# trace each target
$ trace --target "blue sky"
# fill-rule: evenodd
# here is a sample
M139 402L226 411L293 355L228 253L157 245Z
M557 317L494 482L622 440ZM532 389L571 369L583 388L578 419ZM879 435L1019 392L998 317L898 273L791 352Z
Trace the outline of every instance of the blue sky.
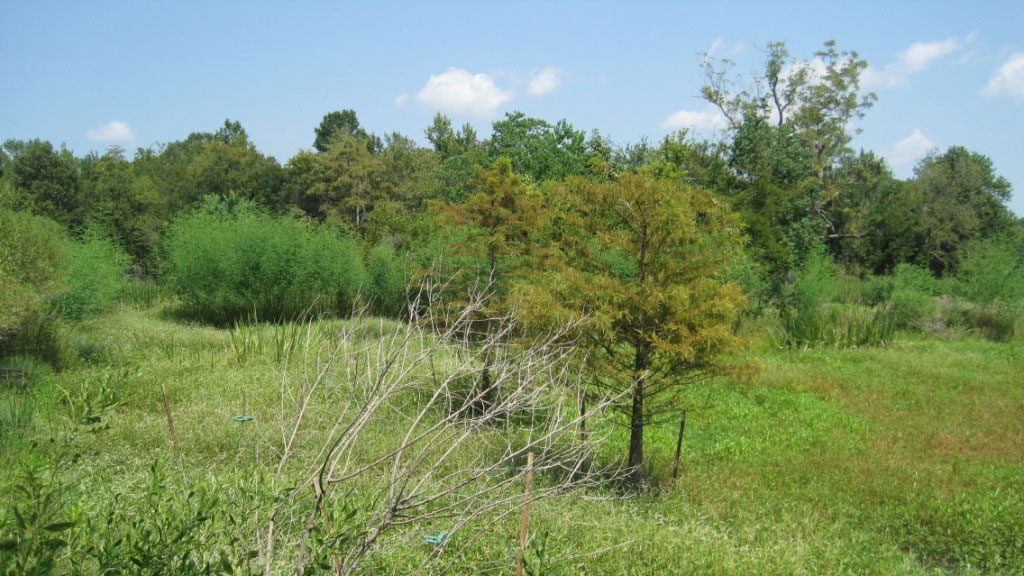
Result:
M754 71L767 41L785 40L795 55L809 57L824 39L836 38L840 48L856 50L871 63L870 84L880 99L862 122L856 145L887 156L900 176L911 175L914 161L930 148L959 144L988 155L1015 187L1012 209L1024 216L1024 31L1024 4L1017 2L658 2L630 4L623 2L381 3L139 2L4 1L0 3L0 78L0 139L38 137L65 144L79 154L116 144L129 149L180 139L192 131L216 129L226 117L241 121L259 148L284 162L297 151L311 146L314 128L327 111L353 107L366 127L378 133L395 130L420 139L435 110L445 110L457 122L472 122L484 136L492 120L515 108L552 121L564 117L585 130L597 128L621 144L647 136L656 140L678 125L713 131L716 120L699 98L698 53L707 50L737 59L739 71Z

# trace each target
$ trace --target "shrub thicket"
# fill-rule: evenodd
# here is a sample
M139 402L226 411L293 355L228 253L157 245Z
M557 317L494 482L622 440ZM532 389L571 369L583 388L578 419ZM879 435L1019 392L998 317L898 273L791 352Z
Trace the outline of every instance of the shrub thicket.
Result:
M269 216L245 201L228 202L211 200L198 210L175 221L168 231L165 248L165 278L182 300L186 313L198 319L221 324L254 316L269 320L284 320L298 318L307 312L315 314L347 313L355 304L366 275L354 240L329 229L292 218Z
M68 249L68 264L63 281L65 289L56 302L58 309L63 316L71 320L78 320L100 313L109 307L121 294L125 287L125 272L131 258L119 246L96 230L88 230L81 239L71 242Z
M27 319L35 316L44 311L49 304L49 300L58 293L67 255L63 232L58 224L46 218L22 212L4 211L0 213L0 305L0 341L21 329Z
M1017 235L1009 234L980 241L972 242L961 253L960 267L955 286L958 293L976 305L965 310L961 319L968 328L977 330L987 338L996 341L1009 341L1021 328L1020 324L1024 311L1024 239Z
M895 327L892 316L886 309L880 307L870 308L858 305L838 305L832 302L840 292L838 270L828 255L822 251L816 251L811 253L790 287L786 304L780 310L787 343L792 346L815 346L820 345L837 347L875 345L890 340Z
M896 267L892 279L892 291L889 297L888 306L897 328L920 328L925 321L937 313L937 305L935 299L941 292L938 282L927 269L909 264L901 264Z
M373 314L393 318L400 318L405 314L407 306L407 292L410 280L409 266L405 258L397 252L390 244L384 243L375 246L370 250L367 260L368 285L367 294L370 301L370 309Z
M67 244L63 230L57 223L47 218L23 212L0 210L0 356L27 355L46 360L56 365L59 361L59 337L60 327L50 312L53 300L60 292L67 259Z

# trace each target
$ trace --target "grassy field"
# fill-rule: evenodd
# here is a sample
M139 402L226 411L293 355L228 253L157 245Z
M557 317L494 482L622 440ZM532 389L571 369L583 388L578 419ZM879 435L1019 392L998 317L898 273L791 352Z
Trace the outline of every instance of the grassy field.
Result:
M716 381L691 388L682 479L670 483L676 426L648 429L648 463L654 489L641 495L623 494L612 488L562 495L536 504L531 524L534 535L546 534L546 574L1024 574L1024 348L1019 344L995 344L968 338L941 340L906 334L887 348L798 351L757 345L746 358L761 367L759 375L746 382ZM7 388L0 391L0 471L4 485L13 484L31 462L45 462L58 452L75 454L58 468L65 515L96 529L116 503L138 511L117 522L143 521L146 513L177 517L184 528L196 501L231 511L225 518L196 523L195 546L238 540L239 547L255 546L255 529L263 521L253 502L264 502L266 478L276 458L265 446L274 444L281 353L274 336L286 329L269 327L257 345L234 331L184 323L160 304L140 309L128 306L79 326L73 335L83 359L69 370L40 378L28 392ZM421 533L444 528L440 525L411 529L370 557L366 573L403 574L426 550ZM517 519L500 522L468 553L479 572L489 565L506 573L515 544ZM170 450L160 386L166 386L174 407L180 449ZM615 459L625 450L626 430L615 430L604 458ZM147 487L156 484L180 496L146 501ZM364 338L373 339L393 324L365 321ZM344 321L330 321L316 327L324 334L335 333ZM75 424L91 410L101 415L99 423ZM255 422L238 423L233 415L255 414ZM117 399L113 408L102 410L103 398ZM329 396L315 410L330 411ZM74 561L65 553L59 567Z

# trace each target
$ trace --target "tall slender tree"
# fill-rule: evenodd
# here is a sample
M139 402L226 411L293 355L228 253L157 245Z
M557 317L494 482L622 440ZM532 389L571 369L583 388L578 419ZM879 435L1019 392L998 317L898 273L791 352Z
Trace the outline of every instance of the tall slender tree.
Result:
M683 386L710 376L720 368L720 356L742 344L731 328L746 302L739 286L724 279L743 246L739 222L725 201L681 183L644 174L626 174L611 182L572 179L552 190L550 210L556 211L551 233L560 247L562 266L540 274L520 291L523 312L534 321L558 325L568 318L583 318L580 335L588 348L588 369L594 384L625 396L620 406L631 428L627 460L632 481L640 482L644 457L644 427L676 408Z

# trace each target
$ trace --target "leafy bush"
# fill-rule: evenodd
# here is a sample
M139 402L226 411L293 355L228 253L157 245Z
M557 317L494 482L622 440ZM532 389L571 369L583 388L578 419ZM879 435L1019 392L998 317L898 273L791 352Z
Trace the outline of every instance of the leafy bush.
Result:
M80 320L97 314L108 308L122 292L125 286L125 271L130 261L129 257L118 245L92 228L79 240L71 242L68 251L68 266L64 276L65 290L57 300L57 308L64 317L73 320Z
M965 310L961 319L965 326L978 331L989 340L1004 342L1012 339L1024 314L1024 239L1017 235L1009 234L971 243L962 252L959 271L955 285L958 293L977 305Z
M51 300L61 289L60 279L65 268L67 249L63 232L58 224L46 218L22 212L0 211L0 297L0 356L4 348L10 348L12 339L43 315L49 306Z
M222 486L202 481L189 485L167 486L171 481L164 472L162 462L156 461L150 465L148 483L139 495L128 491L115 493L105 514L94 514L84 527L89 534L103 534L107 538L83 539L84 556L91 558L108 573L143 575L172 574L186 576L203 576L219 574L253 574L256 553L246 549L248 543L235 538L237 521L230 513L232 505Z
M204 207L179 219L170 226L166 241L166 280L182 300L187 313L198 319L224 324L254 316L269 320L296 319L306 313L346 313L352 309L365 278L365 272L354 240L327 229L292 218L269 216L244 200L208 200Z
M904 263L896 266L891 281L892 290L888 299L888 307L892 315L896 327L902 329L914 327L921 328L924 322L936 313L938 309L935 299L941 292L940 286L929 270L918 266Z
M937 306L933 297L921 292L907 288L897 290L891 295L888 306L897 328L903 328L920 327L922 323L934 314L937 310Z
M140 279L136 278L128 278L121 292L121 300L128 304L140 307L147 307L151 306L156 302L170 295L165 287L151 280Z
M1024 239L1013 235L1007 235L970 243L962 252L956 286L959 294L974 302L987 305L997 301L1010 302L1018 302L1024 299Z
M373 247L370 251L367 261L368 288L367 292L370 299L370 307L373 314L394 318L401 318L406 311L408 286L410 281L409 266L405 258L397 253L391 245L384 243Z
M930 271L922 267L909 264L900 264L894 269L893 280L893 291L908 290L914 291L929 296L937 296L941 294L941 288L939 283L931 273Z
M737 259L737 263L730 269L728 280L735 282L740 286L747 297L747 314L753 318L759 317L768 305L772 296L772 288L766 268L748 253L744 252Z
M890 341L895 331L896 326L893 315L883 307L871 308L853 305L829 306L816 312L802 314L795 317L784 318L787 343L792 346L809 346L846 347L881 345Z

